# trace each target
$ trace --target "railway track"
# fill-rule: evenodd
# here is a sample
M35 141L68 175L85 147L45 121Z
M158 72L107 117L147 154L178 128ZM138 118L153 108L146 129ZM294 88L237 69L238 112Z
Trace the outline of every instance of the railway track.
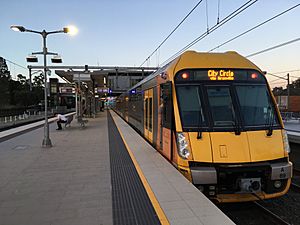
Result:
M300 185L297 184L292 182L291 185L291 189L296 192L300 193Z
M281 214L278 215L270 210L267 206L263 206L265 202L261 201L263 202L253 202L235 203L231 203L219 205L217 205L232 221L238 225L263 225L267 224L270 225L288 225L292 224L288 222L283 219Z
M291 189L296 192L300 193L300 185L292 181L291 185ZM293 170L293 176L295 176L300 177L300 170L295 168Z
M261 210L266 215L276 222L276 224L281 225L290 225L290 223L289 223L281 218L281 217L272 212L265 207L259 203L257 202L253 202L253 204Z
M300 170L295 168L293 170L293 175L296 176L300 176Z

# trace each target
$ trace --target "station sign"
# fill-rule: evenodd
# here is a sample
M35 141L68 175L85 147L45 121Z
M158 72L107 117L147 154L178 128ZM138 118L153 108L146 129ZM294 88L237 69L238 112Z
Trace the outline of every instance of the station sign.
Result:
M75 88L71 87L59 87L59 92L62 93L67 93L65 94L70 93L75 93Z
M109 92L109 88L105 88L107 87L103 88L105 87L101 88L98 87L97 89L97 93L108 93Z
M88 73L74 73L73 76L73 81L90 81L91 79L91 75Z

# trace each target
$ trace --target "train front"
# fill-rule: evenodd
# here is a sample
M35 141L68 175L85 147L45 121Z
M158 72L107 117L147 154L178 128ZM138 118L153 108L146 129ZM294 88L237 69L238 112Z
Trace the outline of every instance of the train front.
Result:
M288 157L290 151L286 133L283 128L282 121L274 100L269 90L265 76L259 70L251 69L218 68L194 69L182 69L174 75L175 91L175 108L176 132L176 138L178 154L178 164L179 170L210 198L222 202L229 202L248 201L278 197L286 193L290 185L292 173L292 165Z

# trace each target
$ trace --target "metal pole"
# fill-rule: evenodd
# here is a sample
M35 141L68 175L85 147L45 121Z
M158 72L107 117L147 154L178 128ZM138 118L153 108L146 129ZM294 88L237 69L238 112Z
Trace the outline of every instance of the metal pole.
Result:
M76 86L75 91L75 104L76 118L78 118L78 92L77 94L78 90L78 87L76 83L75 84L75 88Z
M32 91L32 72L31 74L32 71L31 70L33 69L29 68L29 81L30 91Z
M116 89L120 88L119 87L118 80L118 69L116 69Z
M78 112L80 119L82 115L81 113L82 103L82 98L81 87L80 72L78 75L78 80L79 90L78 88L79 96L79 103Z
M289 107L290 101L289 102L290 94L290 77L288 72L287 77L287 83L288 81L287 90L287 111L289 111Z
M43 30L42 34L41 32L43 39L43 47L44 65L44 84L45 82L44 91L45 111L45 115L44 134L44 138L42 143L42 147L52 147L52 145L51 141L49 137L49 131L48 116L48 112L47 87L47 61L46 57L47 53L46 40L47 34L45 30Z
M96 80L92 79L92 84L93 98L93 115L95 119L96 117L96 105L95 90L95 81Z

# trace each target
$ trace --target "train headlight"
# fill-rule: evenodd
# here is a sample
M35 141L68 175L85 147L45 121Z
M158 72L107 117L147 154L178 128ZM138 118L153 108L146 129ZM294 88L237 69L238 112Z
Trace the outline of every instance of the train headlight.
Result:
M283 185L282 184L280 180L278 180L274 182L274 187L278 189L279 188Z
M180 132L178 133L177 134L177 140L178 152L181 158L182 157L183 159L187 159L189 157L190 153L188 149L188 143L184 134L185 133Z
M290 153L290 148L288 138L287 133L284 129L283 132L283 140L284 150L288 153Z

